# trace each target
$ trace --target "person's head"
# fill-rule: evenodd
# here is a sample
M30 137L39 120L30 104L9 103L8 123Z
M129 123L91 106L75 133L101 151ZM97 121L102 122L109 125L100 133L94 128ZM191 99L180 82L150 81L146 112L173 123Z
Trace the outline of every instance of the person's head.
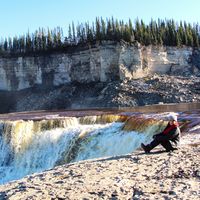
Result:
M171 125L175 123L176 121L177 123L177 116L175 114L171 114L168 116L169 122Z

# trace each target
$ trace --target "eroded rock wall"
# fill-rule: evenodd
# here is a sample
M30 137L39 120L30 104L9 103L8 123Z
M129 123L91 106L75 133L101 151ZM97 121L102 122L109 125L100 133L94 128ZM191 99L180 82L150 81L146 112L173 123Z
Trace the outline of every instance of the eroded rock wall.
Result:
M75 51L71 53L59 53L40 56L32 56L9 58L0 58L0 90L9 91L17 91L39 85L46 87L59 86L68 83L78 82L80 83L103 82L108 82L116 80L131 79L144 77L150 74L158 73L159 74L187 75L193 73L199 73L199 65L200 55L199 51L195 51L195 55L193 49L188 47L179 48L173 47L158 47L152 46L144 47L139 44L131 46L129 45L120 43L116 44L107 42L100 45L96 45L95 47L89 47L84 50L79 51Z

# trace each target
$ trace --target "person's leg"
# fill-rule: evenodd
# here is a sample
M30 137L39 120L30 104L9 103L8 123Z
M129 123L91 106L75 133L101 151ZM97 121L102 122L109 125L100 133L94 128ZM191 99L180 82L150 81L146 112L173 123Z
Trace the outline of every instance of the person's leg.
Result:
M153 139L154 137L154 139L150 144L146 145L145 146L142 142L141 146L146 153L148 153L154 148L160 144L164 142L165 143L166 141L170 141L169 140L168 136L161 133L160 134L154 135Z
M174 146L176 146L177 147L180 141L180 137L181 136L177 135L170 140L173 142Z
M160 144L165 148L167 152L174 150L174 149L170 141L169 140L167 141L162 141Z
M150 144L146 145L145 146L142 142L141 146L146 153L149 153L152 149L160 144L160 142L158 140L154 139Z
M170 151L177 150L177 148L174 148L171 143L170 141L172 141L177 147L177 144L179 141L180 140L179 135L171 137L171 135L169 138L169 135L166 135L162 133L158 134L153 136L154 139L150 144L146 145L145 146L142 142L141 146L144 150L147 154L148 153L155 147L160 144L167 150L165 151Z

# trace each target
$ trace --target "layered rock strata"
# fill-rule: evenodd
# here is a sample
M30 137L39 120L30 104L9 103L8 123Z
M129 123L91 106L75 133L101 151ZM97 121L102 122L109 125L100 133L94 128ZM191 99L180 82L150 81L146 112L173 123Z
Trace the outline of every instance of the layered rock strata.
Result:
M9 91L16 91L40 85L44 88L53 87L76 82L78 83L107 82L119 80L140 78L155 73L161 74L184 75L198 74L200 69L199 64L200 55L198 50L195 50L189 47L175 48L177 47L161 47L151 46L145 47L138 44L133 46L121 43L106 42L92 47L88 46L83 49L76 49L70 52L28 56L0 58L0 90Z

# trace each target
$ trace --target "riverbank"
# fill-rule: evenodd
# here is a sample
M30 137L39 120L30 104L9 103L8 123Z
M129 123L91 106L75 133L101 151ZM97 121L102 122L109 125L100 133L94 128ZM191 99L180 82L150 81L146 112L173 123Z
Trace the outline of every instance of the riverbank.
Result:
M181 145L178 151L167 153L158 148L153 151L149 154L145 154L139 149L131 154L115 157L84 161L60 166L42 173L32 175L16 181L0 186L0 199L8 199L13 200L24 199L78 199L151 199L199 199L200 175L200 153L199 134L190 134L183 136Z
M0 113L18 112L25 111L47 110L76 109L108 108L116 108L133 107L156 104L183 103L195 103L200 102L200 77L196 76L184 76L152 75L147 77L133 80L129 80L105 82L84 83L84 84L73 83L64 85L57 87L53 87L45 89L39 86L34 88L13 92L6 92L0 91L0 101L3 103L0 109Z

